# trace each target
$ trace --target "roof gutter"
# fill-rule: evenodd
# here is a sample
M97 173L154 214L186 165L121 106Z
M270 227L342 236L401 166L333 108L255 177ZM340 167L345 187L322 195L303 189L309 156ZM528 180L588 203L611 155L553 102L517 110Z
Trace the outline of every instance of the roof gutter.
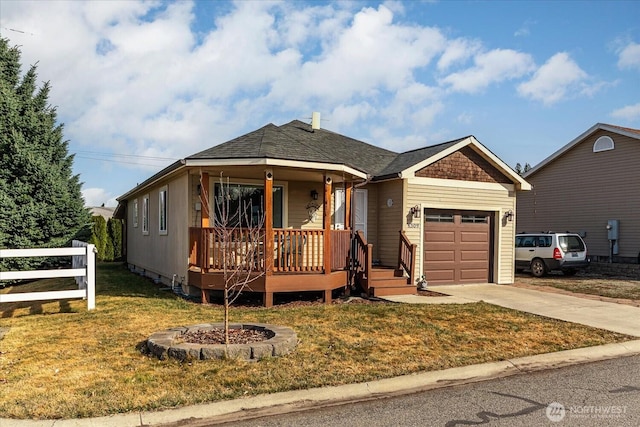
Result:
M371 182L382 182L389 181L397 179L402 178L402 172L398 172L396 173L384 175L370 179Z

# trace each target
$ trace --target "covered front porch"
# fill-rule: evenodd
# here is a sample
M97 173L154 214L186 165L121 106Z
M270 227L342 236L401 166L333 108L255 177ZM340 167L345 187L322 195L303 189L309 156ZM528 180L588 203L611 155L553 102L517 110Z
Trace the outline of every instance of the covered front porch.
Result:
M225 287L225 272L252 278L244 291L263 293L264 306L272 307L275 293L314 291L323 292L325 302L331 302L333 291L341 289L346 294L357 284L373 295L373 266L372 245L368 244L362 229L355 233L354 220L356 177L351 175L348 179L338 179L338 185L334 188L335 176L327 172L293 170L282 168L267 168L262 178L261 195L277 194L273 187L286 186L285 197L261 197L260 209L255 209L264 218L259 229L239 225L222 227L213 215L212 209L203 208L213 205L211 190L221 173L216 171L199 172L194 182L198 186L196 202L202 207L198 226L189 228L189 257L188 284L199 289L203 303L210 302L210 291L222 291ZM385 270L393 272L391 278L385 275L385 282L393 281L402 294L416 292L412 274L416 250L401 232L397 265ZM300 211L300 205L308 216L306 220L296 220L296 211ZM245 179L231 177L230 181L249 182ZM378 283L381 290L384 284L381 278ZM336 194L345 199L336 201ZM273 204L282 202L282 207ZM311 189L301 191L297 188Z
M247 238L247 230L236 229L231 233L234 237L231 242L224 244L215 238L219 235L213 227L201 228L190 228L189 284L201 289L202 303L209 302L209 290L224 290L224 272L253 276L245 291L263 293L265 306L269 307L273 305L273 294L279 292L324 291L325 302L330 302L333 290L341 288L348 292L351 237L351 230L317 230L273 229L268 235L264 229L260 231L261 238L258 243Z

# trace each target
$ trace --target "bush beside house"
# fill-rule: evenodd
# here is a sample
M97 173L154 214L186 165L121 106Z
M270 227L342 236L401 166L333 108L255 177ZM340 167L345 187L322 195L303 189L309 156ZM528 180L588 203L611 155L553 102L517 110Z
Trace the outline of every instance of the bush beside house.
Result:
M97 252L97 259L100 261L118 261L122 260L122 220L111 218L107 221L103 216L97 215L92 217L92 222L90 242L95 245Z

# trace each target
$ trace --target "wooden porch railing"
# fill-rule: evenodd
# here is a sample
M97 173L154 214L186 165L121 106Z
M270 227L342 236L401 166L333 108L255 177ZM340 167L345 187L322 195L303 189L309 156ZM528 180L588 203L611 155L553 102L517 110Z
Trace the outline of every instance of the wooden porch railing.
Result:
M211 227L205 228L191 227L189 231L189 243L190 247L189 266L195 266L207 270L211 269L215 270L232 269L258 271L264 271L264 252L263 248L264 232L258 229L257 236L250 235L251 229L235 228L217 228Z
M349 269L351 245L351 230L331 230L331 241L332 250L331 255L331 262L332 270L345 270Z
M366 239L363 232L360 229L355 235L354 244L355 258L352 273L360 276L360 283L365 291L368 289L369 281L372 269L372 251L373 245L367 243Z
M407 284L414 284L414 269L417 249L417 245L411 243L407 237L405 232L401 230L400 234L398 256L398 263L397 268L402 273L406 272L408 275Z
M274 229L274 272L324 272L323 257L323 246L324 230L279 229Z
M229 233L226 244L227 249L225 261L225 245L221 241L221 230L211 227L207 228L191 227L189 231L189 243L190 247L189 262L189 267L198 267L205 271L222 270L225 265L229 269L260 271L265 271L266 260L264 233L260 234L259 243L255 243L256 239L249 236L247 229L230 229L224 230ZM277 273L305 272L314 273L321 273L325 272L324 257L324 230L274 229L273 234L274 249L273 260L273 271ZM331 247L331 271L347 269L350 246L350 230L332 230Z

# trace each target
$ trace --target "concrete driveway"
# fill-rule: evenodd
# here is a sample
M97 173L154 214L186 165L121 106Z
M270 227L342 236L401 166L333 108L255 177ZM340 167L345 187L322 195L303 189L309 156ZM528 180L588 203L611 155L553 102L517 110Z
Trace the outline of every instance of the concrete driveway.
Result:
M481 301L513 309L543 316L586 325L607 330L630 335L640 337L640 308L608 302L598 301L577 297L514 287L506 285L484 284L467 285L435 286L430 289L434 291L455 297L456 301L465 301L472 302Z

